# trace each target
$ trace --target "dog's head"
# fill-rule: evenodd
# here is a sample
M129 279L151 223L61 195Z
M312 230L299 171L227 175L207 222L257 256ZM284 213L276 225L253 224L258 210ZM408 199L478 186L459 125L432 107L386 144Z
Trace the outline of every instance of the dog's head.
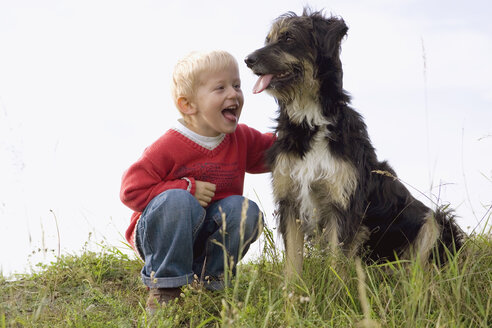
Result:
M317 95L321 87L320 82L329 78L340 92L342 85L342 69L339 57L341 39L346 35L348 28L342 19L334 17L325 18L321 12L310 13L305 9L301 17L291 12L277 18L273 23L265 42L265 46L255 51L246 57L245 61L247 65L259 78L253 90L254 94L266 90L279 101L285 103L290 103L301 90L306 97L306 92L313 96Z

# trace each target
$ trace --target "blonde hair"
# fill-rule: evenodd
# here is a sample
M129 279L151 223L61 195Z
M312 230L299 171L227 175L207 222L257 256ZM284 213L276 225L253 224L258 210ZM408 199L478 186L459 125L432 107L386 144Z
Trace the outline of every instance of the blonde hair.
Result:
M200 75L205 72L216 72L232 66L238 67L238 64L235 58L228 52L220 50L215 50L208 52L192 52L177 62L174 68L171 86L171 93L176 106L179 110L178 103L178 98L183 97L188 98L190 101L194 97L197 88L200 82Z

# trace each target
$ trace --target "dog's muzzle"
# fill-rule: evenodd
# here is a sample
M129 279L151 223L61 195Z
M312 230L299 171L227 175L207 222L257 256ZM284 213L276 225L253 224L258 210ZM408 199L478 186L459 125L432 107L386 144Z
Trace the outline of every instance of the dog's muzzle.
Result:
M246 64L250 70L258 61L258 57L254 54L256 53L251 53L253 54L248 55L244 60Z

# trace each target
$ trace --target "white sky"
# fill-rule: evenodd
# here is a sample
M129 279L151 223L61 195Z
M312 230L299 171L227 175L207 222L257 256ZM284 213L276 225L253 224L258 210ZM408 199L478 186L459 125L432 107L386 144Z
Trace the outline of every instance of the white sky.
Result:
M54 214L58 223L62 253L76 253L89 241L120 245L131 213L118 199L122 172L139 157L143 149L171 127L179 116L170 97L169 82L176 60L192 50L223 49L232 53L239 61L245 100L241 121L262 131L271 131L277 105L268 94L252 95L251 90L256 79L241 61L247 54L261 46L273 19L287 11L301 12L306 1L283 0L277 2L257 1L126 1L116 0L50 1L0 0L0 257L0 269L6 274L25 270L27 265L52 259L53 251L43 254L37 248L59 249ZM342 47L345 89L352 94L354 107L365 117L371 138L381 160L388 159L401 178L426 195L432 194L455 208L464 229L476 227L492 202L492 24L492 5L487 0L453 1L349 1L309 1L311 7L342 16L350 28ZM262 203L270 227L274 226L269 175L247 176L245 195ZM431 206L417 191L412 193Z

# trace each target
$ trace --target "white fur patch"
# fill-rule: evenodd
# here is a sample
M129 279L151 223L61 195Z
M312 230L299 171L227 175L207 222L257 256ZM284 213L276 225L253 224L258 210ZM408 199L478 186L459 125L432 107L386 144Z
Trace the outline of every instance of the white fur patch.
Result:
M292 122L300 125L305 119L310 128L317 126L324 126L329 124L328 120L322 115L320 106L318 102L313 99L306 99L303 97L300 99L296 98L286 107L286 111L291 121Z
M428 258L429 257L433 247L434 247L439 236L439 227L434 217L434 214L431 210L425 217L425 222L422 226L416 238L413 243L409 247L402 257L406 259L410 259L419 258L422 264L426 263Z
M288 154L280 154L277 158L273 172L274 184L274 193L277 201L289 194L297 195L297 199L300 210L300 218L307 229L315 228L319 217L317 214L317 205L312 194L312 188L313 183L322 183L326 188L326 194L330 197L326 201L335 203L343 208L348 206L350 199L357 185L357 177L355 168L348 162L335 158L330 152L327 144L326 137L327 130L325 126L315 135L311 143L311 148L302 158Z

